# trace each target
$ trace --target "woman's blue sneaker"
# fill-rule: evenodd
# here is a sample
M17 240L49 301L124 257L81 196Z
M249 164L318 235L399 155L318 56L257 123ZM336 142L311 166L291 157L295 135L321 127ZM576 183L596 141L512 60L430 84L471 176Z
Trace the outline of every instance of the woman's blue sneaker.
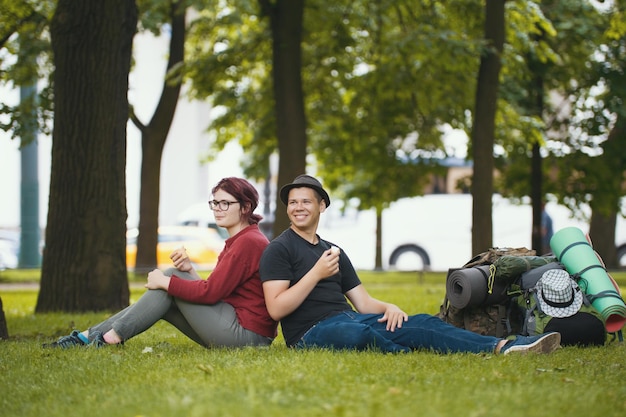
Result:
M70 333L70 335L64 336L60 338L55 342L49 343L43 345L44 348L60 348L65 349L77 346L85 346L87 343L83 342L79 336L80 332L77 330L75 330Z
M559 348L560 347L561 335L557 331L535 336L518 336L514 339L509 341L501 348L500 353L505 355L513 352L521 354L534 353L550 353Z
M91 340L88 347L92 347L99 348L107 345L107 344L104 339L102 333L98 331L94 331L93 334L94 335L90 334L90 338Z

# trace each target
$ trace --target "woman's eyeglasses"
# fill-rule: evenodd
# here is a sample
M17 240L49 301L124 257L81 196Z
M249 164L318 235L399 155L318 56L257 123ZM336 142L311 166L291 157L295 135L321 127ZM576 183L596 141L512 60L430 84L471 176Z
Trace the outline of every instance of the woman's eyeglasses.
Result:
M214 200L209 200L208 203L210 207L211 210L215 210L218 208L222 211L227 211L229 208L230 204L235 204L240 202L238 201L228 201L224 200L220 201Z

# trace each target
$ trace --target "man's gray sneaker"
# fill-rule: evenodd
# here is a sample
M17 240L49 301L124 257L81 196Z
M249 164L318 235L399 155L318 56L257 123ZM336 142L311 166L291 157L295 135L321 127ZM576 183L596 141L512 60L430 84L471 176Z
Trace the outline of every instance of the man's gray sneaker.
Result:
M514 339L509 341L501 348L500 353L505 355L511 353L525 354L530 353L550 353L559 348L560 347L561 337L560 333L556 332L551 332L545 334L534 336L518 336Z

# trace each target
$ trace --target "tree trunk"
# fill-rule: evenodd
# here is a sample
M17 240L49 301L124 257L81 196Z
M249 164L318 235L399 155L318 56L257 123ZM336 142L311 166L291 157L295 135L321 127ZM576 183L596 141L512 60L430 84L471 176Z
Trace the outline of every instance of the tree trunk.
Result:
M607 215L602 214L602 210L592 210L592 214L590 224L590 232L589 234L592 241L594 250L601 256L607 268L613 268L617 267L617 253L615 244L616 226L617 218L615 213Z
M532 146L531 175L531 192L532 214L531 245L538 255L549 253L551 249L543 247L543 234L542 215L544 199L543 192L543 183L542 160L540 149L540 143L534 142Z
M543 204L545 199L543 187L543 176L541 150L541 144L536 140L532 140L532 152L530 182L530 193L532 210L531 248L535 250L537 254L544 254L550 252L550 248L543 245L543 226L542 222ZM531 115L542 120L544 111L544 96L545 92L544 79L544 75L548 70L546 62L533 53L529 53L527 59L530 72L532 77L528 86L529 108ZM533 36L534 42L538 44L545 42L545 36L542 28L537 27L537 34Z
M35 312L63 311L78 312L121 309L129 304L129 292L125 261L126 202L125 197L126 127L129 112L127 96L133 37L137 27L137 8L133 0L87 0L81 1L59 0L51 25L51 35L55 66L54 85L55 89L54 100L55 116L48 214L40 291Z
M285 184L290 183L297 175L305 173L306 163L306 126L301 71L301 46L303 19L304 0L259 0L263 13L269 16L272 33L273 67L272 73L279 156L278 183L278 190ZM277 191L276 200L276 213L272 235L276 236L289 226L285 205L281 202Z
M9 336L7 323L6 321L6 317L3 308L2 299L0 296L0 340L8 340Z
M624 195L626 158L626 120L622 115L618 115L617 119L605 142L602 143L603 152L593 170L593 174L596 178L597 189L593 199L590 203L592 214L589 233L595 249L601 256L607 268L614 268L618 266L615 242L616 238L616 218L620 210L620 197Z
M382 218L383 208L378 206L376 208L376 239L375 246L376 244L375 251L375 271L383 271L382 256Z
M180 94L181 84L179 80L174 83L170 83L166 74L161 96L158 105L148 126L143 126L135 117L131 118L142 134L142 153L140 203L139 232L137 240L137 252L135 272L148 272L157 266L156 250L158 241L158 230L160 191L160 181L161 163L164 146L172 123ZM171 33L169 58L167 68L168 72L184 61L185 25L185 8L177 1L173 1L170 6Z
M472 253L477 254L491 247L493 239L492 212L493 175L494 164L493 151L495 132L495 120L501 63L501 57L504 41L505 15L504 4L505 0L487 0L485 10L485 37L488 44L488 48L481 58L477 85L475 107L475 114L472 131L474 170L472 185L473 204L472 221Z
M541 146L536 140L532 145L531 176L531 188L532 218L531 247L540 255L550 252L550 248L543 248L543 231L542 218L543 204L545 199L543 189L543 181L542 158L540 150ZM540 72L543 66L540 62L530 64L534 74L534 80L531 94L534 99L533 112L535 116L541 119L543 118L544 104L544 83L542 74ZM537 58L532 58L533 62Z

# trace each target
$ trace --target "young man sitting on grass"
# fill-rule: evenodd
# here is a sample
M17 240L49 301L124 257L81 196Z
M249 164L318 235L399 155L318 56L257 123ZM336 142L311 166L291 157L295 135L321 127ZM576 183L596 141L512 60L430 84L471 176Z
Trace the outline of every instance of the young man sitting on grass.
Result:
M373 348L386 352L407 352L415 350L429 350L441 353L461 352L507 354L512 352L525 353L550 353L560 346L560 334L555 332L532 337L518 336L512 340L480 335L451 325L430 314L408 315L397 306L371 297L363 286L346 254L318 236L317 231L320 216L330 204L330 198L318 180L308 175L302 175L280 189L280 198L286 206L291 226L269 244L261 258L260 271L267 309L274 320L280 320L283 334L288 346L296 348L364 349ZM347 302L346 296L356 310Z

